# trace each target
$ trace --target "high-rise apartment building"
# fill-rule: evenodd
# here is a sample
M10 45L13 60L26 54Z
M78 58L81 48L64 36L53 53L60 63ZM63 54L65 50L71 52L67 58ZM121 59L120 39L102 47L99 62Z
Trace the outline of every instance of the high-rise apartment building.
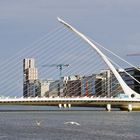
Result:
M32 58L26 58L28 59L23 59L23 96L26 97L32 97L39 96L40 90L39 84L40 86L38 79L38 71L36 67L35 66L35 60Z
M28 59L24 59L23 62L23 67L24 81L31 80L37 80L38 78L38 71L36 67L35 66L35 60L32 58L26 58Z

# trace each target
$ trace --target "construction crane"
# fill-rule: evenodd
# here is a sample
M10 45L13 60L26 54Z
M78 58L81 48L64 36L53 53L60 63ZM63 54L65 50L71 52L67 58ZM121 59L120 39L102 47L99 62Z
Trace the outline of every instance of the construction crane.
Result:
M126 56L140 56L140 53L129 53L131 54L127 54Z
M61 80L62 75L62 71L64 67L69 67L69 64L53 64L49 65L45 64L47 65L43 65L43 67L55 67L59 69L59 77Z

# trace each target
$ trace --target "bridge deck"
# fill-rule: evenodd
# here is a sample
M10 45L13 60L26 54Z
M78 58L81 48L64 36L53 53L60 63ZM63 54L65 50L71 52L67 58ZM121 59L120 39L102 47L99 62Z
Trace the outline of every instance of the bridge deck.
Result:
M121 108L123 107L127 108L127 107L130 103L133 107L140 108L140 99L133 99L125 98L127 99L113 98L94 98L86 97L68 98L63 98L58 97L54 98L6 98L0 99L0 105L33 105L50 106L58 106L60 104L64 105L65 104L70 104L72 106L83 106L88 107L86 106L93 107L105 107L108 105L106 104L111 104L112 107L117 107Z

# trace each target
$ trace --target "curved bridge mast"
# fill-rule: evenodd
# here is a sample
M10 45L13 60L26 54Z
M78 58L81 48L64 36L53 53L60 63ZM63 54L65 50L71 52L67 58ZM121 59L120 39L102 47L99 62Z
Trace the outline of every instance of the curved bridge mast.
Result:
M69 24L63 20L59 18L58 17L58 21L63 24L63 25L69 29L73 32L75 33L80 37L92 47L99 55L104 61L108 66L112 72L113 73L120 84L125 94L128 95L129 98L140 98L140 95L129 87L124 81L120 75L112 64L107 58L105 54L102 53L100 49L95 46L86 36L77 30Z

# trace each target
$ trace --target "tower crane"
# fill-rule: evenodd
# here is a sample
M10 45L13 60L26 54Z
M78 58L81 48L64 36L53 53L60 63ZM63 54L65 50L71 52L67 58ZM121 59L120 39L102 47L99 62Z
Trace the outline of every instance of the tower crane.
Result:
M131 54L127 54L126 56L140 56L140 53L129 53Z
M43 67L55 67L59 69L59 77L61 80L62 75L62 71L64 67L69 67L69 64L53 64L49 65L45 64L47 65L43 65Z

